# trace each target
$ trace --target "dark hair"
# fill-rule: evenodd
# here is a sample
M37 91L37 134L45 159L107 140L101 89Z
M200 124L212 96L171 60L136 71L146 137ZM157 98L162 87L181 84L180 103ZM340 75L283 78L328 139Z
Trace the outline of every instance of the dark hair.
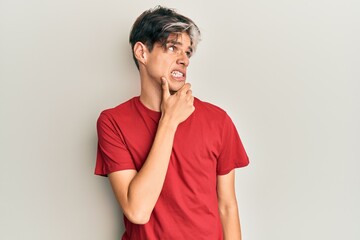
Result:
M156 6L155 8L147 10L140 15L136 20L132 27L130 34L129 41L131 45L134 60L136 64L137 68L139 68L139 65L133 51L133 48L136 42L141 42L146 45L149 51L152 51L153 47L155 43L159 43L163 46L166 47L166 42L170 34L175 33L179 33L186 32L190 38L193 51L195 51L198 42L200 38L200 30L192 20L182 15L177 13L175 10L160 6Z

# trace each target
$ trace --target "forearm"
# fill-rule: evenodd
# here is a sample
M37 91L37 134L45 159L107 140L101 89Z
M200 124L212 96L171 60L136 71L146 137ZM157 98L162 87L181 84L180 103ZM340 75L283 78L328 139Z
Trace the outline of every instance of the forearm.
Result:
M239 216L238 211L237 204L232 205L234 206L228 206L221 209L222 208L219 209L222 226L223 230L223 234L224 240L241 240L241 230Z
M239 216L236 196L235 189L235 175L234 171L232 171L226 175L218 176L218 181L217 188L218 196L219 212L221 220L223 231L224 240L241 240L241 233Z
M132 180L129 185L127 196L126 207L131 214L140 215L134 218L146 219L143 221L147 221L157 201L162 189L168 167L173 144L174 137L177 126L165 118L162 118L159 123L158 129L151 149L145 162L141 169Z

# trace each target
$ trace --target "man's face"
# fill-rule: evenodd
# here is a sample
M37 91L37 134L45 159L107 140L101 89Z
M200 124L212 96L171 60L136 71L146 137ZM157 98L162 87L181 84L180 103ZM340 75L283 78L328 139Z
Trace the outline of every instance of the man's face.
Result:
M186 82L186 71L189 64L189 59L192 53L191 42L190 38L187 33L182 33L180 34L174 34L170 35L167 41L165 50L159 43L155 43L153 50L149 54L149 56L146 62L146 67L147 75L154 80L160 84L161 77L165 77L168 81L170 90L174 92L178 91Z

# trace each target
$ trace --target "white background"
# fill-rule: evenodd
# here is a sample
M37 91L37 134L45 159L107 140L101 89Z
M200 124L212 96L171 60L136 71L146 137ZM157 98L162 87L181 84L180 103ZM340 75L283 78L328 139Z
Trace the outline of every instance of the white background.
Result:
M0 239L8 240L119 239L123 230L121 213L114 198L107 179L93 175L97 140L95 124L100 111L118 104L139 93L138 73L132 60L128 39L130 29L137 16L145 10L158 4L174 8L193 19L201 29L203 35L197 52L191 61L188 77L193 86L194 95L221 107L229 113L237 127L251 161L248 167L237 170L237 190L244 240L320 240L360 240L360 163L359 143L360 39L360 2L353 0L302 0L204 1L126 1L104 0L0 0L0 235Z

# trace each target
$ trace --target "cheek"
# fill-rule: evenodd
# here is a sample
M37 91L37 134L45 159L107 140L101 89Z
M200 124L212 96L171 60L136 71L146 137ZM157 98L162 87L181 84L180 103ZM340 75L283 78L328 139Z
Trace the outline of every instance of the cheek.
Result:
M152 73L152 75L156 75L156 77L166 76L170 76L170 72L174 65L175 60L170 57L172 56L160 56L162 57L157 57L150 59L148 67L148 71Z
M170 70L171 70L173 65L171 60L167 59L163 59L162 61L158 63L157 69L163 73L161 74L170 74Z
M166 62L155 62L149 66L148 65L147 70L149 75L154 78L160 78L164 76L166 77L170 77L170 73L169 72L171 68Z

